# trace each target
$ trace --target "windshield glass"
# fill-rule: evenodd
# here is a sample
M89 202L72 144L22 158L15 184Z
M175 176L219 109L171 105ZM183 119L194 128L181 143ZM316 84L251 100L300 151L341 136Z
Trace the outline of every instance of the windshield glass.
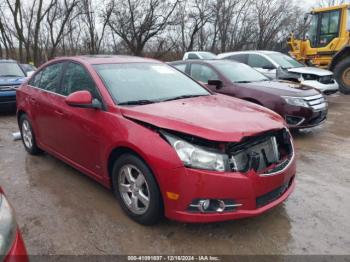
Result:
M25 75L23 71L21 70L20 66L16 63L0 63L0 77L25 77Z
M110 91L115 101L119 104L137 104L137 101L144 102L145 105L148 102L159 102L184 97L211 95L208 91L184 74L173 68L165 64L153 63L125 63L121 64L109 64L93 65L103 80L105 84Z
M303 67L305 66L289 56L282 54L276 53L272 53L274 54L267 54L268 58L269 57L276 63L283 68L290 68Z
M231 81L234 82L252 82L265 81L269 80L266 76L247 65L239 63L227 62L221 62L215 64L215 68L222 74Z
M201 55L203 59L215 59L218 57L214 54L209 52L201 52L200 55Z

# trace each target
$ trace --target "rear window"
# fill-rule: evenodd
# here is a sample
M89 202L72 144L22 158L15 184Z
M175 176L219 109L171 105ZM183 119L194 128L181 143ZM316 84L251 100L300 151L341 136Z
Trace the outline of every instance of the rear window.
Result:
M236 55L232 55L226 58L227 59L234 60L241 63L245 63L246 65L247 61L248 54L234 54Z

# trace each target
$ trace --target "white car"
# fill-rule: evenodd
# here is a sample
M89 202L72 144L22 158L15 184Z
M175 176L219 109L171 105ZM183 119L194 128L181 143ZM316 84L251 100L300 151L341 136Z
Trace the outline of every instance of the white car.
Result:
M217 59L217 56L214 54L210 52L200 51L192 51L190 52L186 52L183 57L183 60L188 60L192 59L194 60L199 59L208 60L213 59Z
M312 87L319 90L325 94L331 94L337 92L339 88L338 84L335 80L332 72L324 69L313 67L308 67L300 63L291 57L282 53L271 51L242 51L238 52L223 53L218 55L218 59L230 59L247 64L260 72L273 79L277 78L282 79L297 81L304 85Z

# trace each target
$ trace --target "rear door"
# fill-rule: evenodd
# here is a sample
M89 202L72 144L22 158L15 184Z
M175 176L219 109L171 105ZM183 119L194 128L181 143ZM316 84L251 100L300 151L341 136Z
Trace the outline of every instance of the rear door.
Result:
M39 144L43 145L50 150L55 150L59 147L58 137L61 127L55 120L59 114L59 109L58 104L60 96L57 92L61 79L61 75L63 70L64 62L57 62L59 63L50 64L35 75L33 79L29 84L32 87L30 93L29 98L31 105L31 111L34 127Z

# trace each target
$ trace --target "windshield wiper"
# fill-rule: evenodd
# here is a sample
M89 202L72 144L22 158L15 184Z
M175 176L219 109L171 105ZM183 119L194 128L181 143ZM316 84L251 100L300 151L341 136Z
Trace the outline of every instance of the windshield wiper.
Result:
M118 105L144 105L151 104L156 102L158 101L146 100L134 100L132 101L128 101L119 103Z
M236 81L233 83L251 83L251 81Z
M203 96L209 96L207 95L180 95L182 96L178 96L162 100L162 102L167 101L168 101L183 99L196 97Z
M15 75L7 74L9 75L0 75L0 77L21 77L23 76Z

